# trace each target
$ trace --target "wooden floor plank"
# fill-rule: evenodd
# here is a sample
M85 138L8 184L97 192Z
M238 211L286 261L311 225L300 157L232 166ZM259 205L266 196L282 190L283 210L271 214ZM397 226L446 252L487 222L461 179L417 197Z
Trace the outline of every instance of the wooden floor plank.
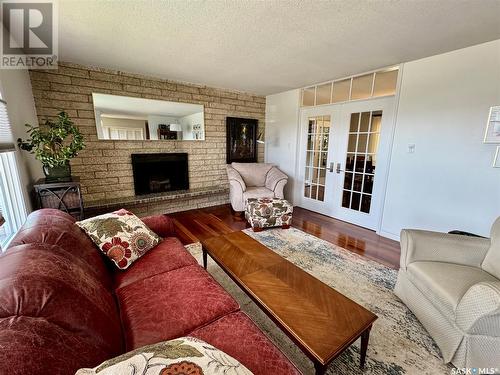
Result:
M298 207L294 207L292 226L341 247L360 255L376 261L395 269L399 269L400 247L398 242L379 236L373 231ZM200 241L215 236L242 230L249 226L244 217L240 217L233 214L229 205L216 206L175 213L170 215L175 219L176 230L181 241L186 244L196 240Z

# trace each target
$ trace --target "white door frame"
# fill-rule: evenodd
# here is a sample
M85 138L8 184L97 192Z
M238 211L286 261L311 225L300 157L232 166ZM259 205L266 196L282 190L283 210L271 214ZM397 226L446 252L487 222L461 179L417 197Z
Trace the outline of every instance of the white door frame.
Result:
M318 116L330 116L329 148L327 162L327 168L333 162L331 149L335 150L337 141L336 139L337 133L336 125L341 117L341 105L334 104L327 106L303 108L300 112L299 120L298 157L297 179L298 183L296 196L298 205L307 209L329 216L333 216L332 208L333 204L331 197L326 192L332 190L335 176L328 172L326 174L325 189L325 201L320 201L304 197L305 164L306 158L305 152L307 143L307 136L308 118Z
M344 132L337 138L337 154L340 158L334 161L335 167L340 162L341 173L333 172L337 174L337 182L330 193L335 198L333 214L332 216L338 219L373 230L378 230L380 223L380 218L382 215L384 194L386 187L386 173L389 168L391 131L393 121L394 111L393 102L395 97L385 97L383 98L376 98L369 100L345 103L342 107L341 123L344 127ZM352 113L372 112L382 110L382 121L377 154L377 166L375 172L375 176L371 198L371 206L370 213L365 213L360 211L342 207L343 186L345 175L345 160L347 153L349 133L348 129Z
M376 177L379 187L377 192L378 208L379 211L375 225L371 228L380 234L385 204L387 184L388 180L395 129L399 99L399 90L401 82L403 66L401 64L397 87L395 96L379 98L372 98L361 101L354 101L343 103L301 108L298 117L298 128L296 164L296 171L297 181L294 194L295 200L298 206L303 206L304 173L305 159L304 147L307 140L307 132L305 128L305 117L324 115L330 115L332 124L330 132L330 138L331 146L338 147L339 138L333 133L335 124L345 104L347 109L352 104L369 103L384 100L393 100L390 104L391 112L391 120L385 122L383 129L384 134L383 139L384 144L382 148L379 147L378 158L385 161L385 166ZM321 208L322 204L320 204L318 209L307 208L332 217L332 209ZM332 162L338 162L332 160L333 155L329 151L328 160L328 164ZM342 165L346 162L343 160Z

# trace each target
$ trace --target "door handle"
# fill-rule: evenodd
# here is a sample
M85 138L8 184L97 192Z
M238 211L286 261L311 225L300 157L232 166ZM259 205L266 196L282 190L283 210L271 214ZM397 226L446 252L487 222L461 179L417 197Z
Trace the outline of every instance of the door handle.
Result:
M337 163L336 168L336 173L339 174L340 172L344 172L344 170L341 170L341 163Z
M334 164L335 163L331 162L328 170L330 172L334 172Z

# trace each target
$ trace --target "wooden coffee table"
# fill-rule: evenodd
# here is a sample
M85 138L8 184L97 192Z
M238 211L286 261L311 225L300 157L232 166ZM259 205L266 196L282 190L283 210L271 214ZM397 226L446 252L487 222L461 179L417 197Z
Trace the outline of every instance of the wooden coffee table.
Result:
M331 361L338 356L361 336L360 366L364 366L371 327L377 316L309 274L242 232L234 232L202 240L203 250L203 264L206 269L208 254L254 301L301 349L314 363L316 374L324 374Z

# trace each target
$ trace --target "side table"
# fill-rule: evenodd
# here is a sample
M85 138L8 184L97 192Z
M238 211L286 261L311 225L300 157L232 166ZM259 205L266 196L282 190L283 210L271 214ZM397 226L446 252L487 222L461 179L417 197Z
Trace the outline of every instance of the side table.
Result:
M42 179L38 180L34 185L34 189L36 198L37 208L52 208L61 210L67 212L78 220L83 219L83 210L84 210L79 177L73 177L68 181L55 181L53 182Z

